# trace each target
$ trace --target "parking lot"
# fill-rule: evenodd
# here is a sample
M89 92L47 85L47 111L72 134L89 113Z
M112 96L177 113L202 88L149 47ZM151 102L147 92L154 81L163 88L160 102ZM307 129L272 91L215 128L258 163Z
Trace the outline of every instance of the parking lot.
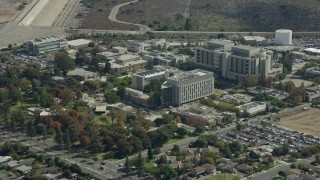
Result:
M304 147L310 146L314 144L320 144L320 138L293 130L287 128L279 125L270 123L265 121L264 123L256 122L251 122L247 124L247 126L240 129L240 132L237 132L236 130L228 132L225 136L221 136L221 138L230 141L236 141L240 142L244 144L257 143L257 145L268 144L272 145L275 147L282 145L288 145L290 149L295 149L293 150L301 149Z

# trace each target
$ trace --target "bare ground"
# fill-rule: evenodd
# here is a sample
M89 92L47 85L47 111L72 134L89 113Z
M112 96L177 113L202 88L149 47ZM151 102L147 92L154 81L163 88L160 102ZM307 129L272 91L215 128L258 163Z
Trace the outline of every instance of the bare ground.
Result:
M33 1L31 0L0 0L0 23L2 23L14 20L17 15L21 10L18 9L19 6L24 2L28 3L27 4L27 5L31 3Z
M282 113L279 115L280 119L279 125L292 129L297 131L302 132L320 137L320 118L319 113L320 115L320 109L314 108L310 108L306 110L298 109L296 111L292 111L288 113L286 112Z
M110 13L112 8L118 4L120 4L131 1L131 0L84 0L79 3L80 8L78 8L77 13L76 11L75 18L80 22L78 26L73 28L90 29L111 30L139 30L139 28L135 26L131 25L127 25L113 22L108 19L108 17Z

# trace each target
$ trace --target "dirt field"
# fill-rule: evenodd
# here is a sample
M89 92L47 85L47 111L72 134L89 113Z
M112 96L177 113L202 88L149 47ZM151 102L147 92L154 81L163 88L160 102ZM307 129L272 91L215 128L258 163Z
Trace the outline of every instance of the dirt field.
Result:
M148 25L154 28L160 25L157 23L164 23L168 26L169 30L174 30L183 29L185 22L183 16L189 16L188 4L190 4L191 0L147 0L137 3L121 8L117 16L119 20L128 21L136 23ZM180 18L178 17L178 13L182 17Z
M115 5L120 4L131 1L132 0L82 0L76 13L75 17L80 23L79 27L72 27L75 28L89 29L114 30L139 30L139 28L135 26L121 24L112 22L108 18L109 15L111 10Z
M285 112L279 115L281 121L276 124L301 132L303 132L307 134L315 135L319 137L320 137L320 109L314 108L310 108L306 110L299 109L295 110L297 111Z
M31 0L0 0L0 23L2 23L14 20L15 18L21 10L19 10L19 6L24 2L28 4L29 4L33 1Z
M294 31L319 31L320 23L320 0L227 0L142 0L138 3L127 6L122 8L118 15L120 20L149 25L155 30L180 30L184 27L185 17L191 17L191 30L200 31L246 31L244 32L256 31L260 32L273 31L280 28L288 28ZM89 19L94 19L95 16L101 18L98 14L103 12L97 12L98 8L92 8L91 14ZM185 16L183 18L177 19L177 14ZM162 24L167 25L160 29L158 24ZM101 2L91 1L95 4L104 4ZM117 3L122 1L118 0ZM87 25L92 26L92 24Z

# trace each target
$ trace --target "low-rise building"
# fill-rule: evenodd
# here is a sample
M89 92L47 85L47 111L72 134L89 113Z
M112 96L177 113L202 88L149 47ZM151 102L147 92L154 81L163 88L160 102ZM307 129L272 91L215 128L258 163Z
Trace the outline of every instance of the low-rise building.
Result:
M222 96L221 100L225 102L237 105L243 104L251 102L254 98L255 97L245 94L235 93L237 94L229 94Z
M37 39L29 41L23 42L23 48L31 55L35 55L35 56L49 52L61 50L59 49L67 49L68 47L68 41L64 38L66 37L49 37L47 38Z
M145 67L146 63L146 61L140 59L140 56L131 54L125 54L114 58L116 59L110 62L112 70L117 73L126 73L135 72L140 69L142 69Z
M79 76L85 78L92 78L97 76L97 73L89 71L84 70L86 69L81 68L77 68L73 70L72 70L68 72L67 71L67 76Z
M267 103L266 102L262 102L254 101L256 102L252 102L238 106L236 107L239 108L241 113L246 113L250 116L254 115L258 113L265 112L267 105Z
M132 40L128 40L126 46L127 44L127 48L129 52L132 52L139 53L143 51L144 51L144 44L137 41Z
M136 73L132 75L132 82L131 87L134 89L141 91L143 91L145 86L149 84L153 81L157 80L164 79L168 78L169 74L169 73L167 70L163 69L153 69L155 70L144 71Z
M136 89L126 88L126 96L127 100L131 101L136 104L147 107L150 106L149 95L145 94L141 91L135 90Z
M312 100L320 97L320 86L319 85L305 89L306 100L309 102L313 101Z
M305 75L309 77L319 77L320 75L320 67L310 67L312 68L307 68L305 71Z
M267 44L266 38L265 38L261 36L242 36L241 40L243 44L252 46L265 45Z
M89 43L93 41L85 39L84 39L75 39L77 40L72 40L68 41L68 44L69 48L77 49L80 48L88 47Z

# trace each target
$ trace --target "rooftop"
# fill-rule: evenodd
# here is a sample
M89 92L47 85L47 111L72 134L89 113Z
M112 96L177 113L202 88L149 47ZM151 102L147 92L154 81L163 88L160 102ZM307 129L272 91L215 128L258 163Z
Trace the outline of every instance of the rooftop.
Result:
M259 36L243 36L244 40L249 41L254 40L258 41L262 41L267 40L263 37Z
M171 79L179 81L185 81L197 78L208 75L212 75L213 78L213 73L208 71L197 69L194 70L185 72L181 72L177 74L172 77L168 78Z
M27 42L33 42L35 44L46 43L58 41L65 40L65 37L63 36L59 37L51 37L41 38L37 38L33 40Z
M83 39L78 39L74 40L68 41L68 45L73 46L80 46L87 45L91 42L93 42L91 40Z

